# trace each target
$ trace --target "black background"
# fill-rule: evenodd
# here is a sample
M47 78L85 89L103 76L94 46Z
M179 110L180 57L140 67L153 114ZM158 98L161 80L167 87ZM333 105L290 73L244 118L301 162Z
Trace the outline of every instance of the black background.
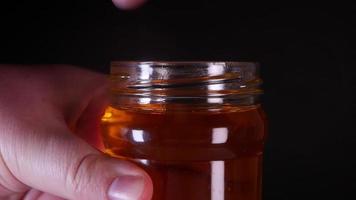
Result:
M270 1L264 4L253 2L246 4L241 1L161 0L152 0L140 9L130 12L118 11L109 0L55 1L24 1L19 0L0 4L0 63L12 63L35 64L58 63L73 64L108 73L110 60L229 60L260 61L265 93L263 100L264 107L269 117L270 133L266 149L264 165L264 199L353 199L356 188L356 158L354 154L356 145L355 114L356 103L355 98L356 87L355 80L355 51L351 39L356 36L354 16L356 9L350 5L325 5L325 3L317 5L295 3L272 5Z

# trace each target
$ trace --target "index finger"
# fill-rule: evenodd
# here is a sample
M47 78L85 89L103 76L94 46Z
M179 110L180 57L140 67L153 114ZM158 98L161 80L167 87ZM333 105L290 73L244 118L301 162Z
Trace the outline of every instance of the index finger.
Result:
M145 2L147 1L145 0L112 0L115 6L117 6L119 8L127 10L138 8L140 6Z

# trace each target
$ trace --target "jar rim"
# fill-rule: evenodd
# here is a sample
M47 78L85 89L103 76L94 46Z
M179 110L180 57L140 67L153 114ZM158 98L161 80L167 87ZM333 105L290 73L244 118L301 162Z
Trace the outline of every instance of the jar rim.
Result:
M215 60L211 61L207 60L179 61L180 60L175 61L157 60L146 60L148 61L140 60L121 60L123 61L118 60L117 61L113 61L112 60L111 65L117 66L119 65L124 67L124 66L136 64L141 64L160 65L176 65L183 64L187 65L192 64L215 64L222 63L220 64L239 65L253 65L258 66L260 65L259 62L251 61L223 61Z

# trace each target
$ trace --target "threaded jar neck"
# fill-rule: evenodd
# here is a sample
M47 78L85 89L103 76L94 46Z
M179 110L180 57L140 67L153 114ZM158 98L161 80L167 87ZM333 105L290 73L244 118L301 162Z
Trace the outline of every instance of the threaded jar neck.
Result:
M132 109L138 108L143 110L147 109L162 110L173 109L182 107L193 109L216 109L223 108L227 106L250 106L258 104L258 96L263 92L260 88L262 81L258 75L258 64L250 62L175 62L153 61L151 62L112 62L110 79L111 83L112 105L118 107Z

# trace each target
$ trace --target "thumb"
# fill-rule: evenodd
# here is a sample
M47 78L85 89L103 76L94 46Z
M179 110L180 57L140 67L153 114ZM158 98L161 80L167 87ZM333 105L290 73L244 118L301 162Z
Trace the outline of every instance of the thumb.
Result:
M28 131L22 131L21 137L12 138L12 142L7 142L1 152L6 165L16 179L26 185L44 192L59 196L66 199L77 200L102 200L143 200L150 199L152 195L152 183L148 175L142 170L129 162L107 157L96 150L64 128L57 128L63 126L54 126L31 133ZM18 134L22 130L12 130Z

